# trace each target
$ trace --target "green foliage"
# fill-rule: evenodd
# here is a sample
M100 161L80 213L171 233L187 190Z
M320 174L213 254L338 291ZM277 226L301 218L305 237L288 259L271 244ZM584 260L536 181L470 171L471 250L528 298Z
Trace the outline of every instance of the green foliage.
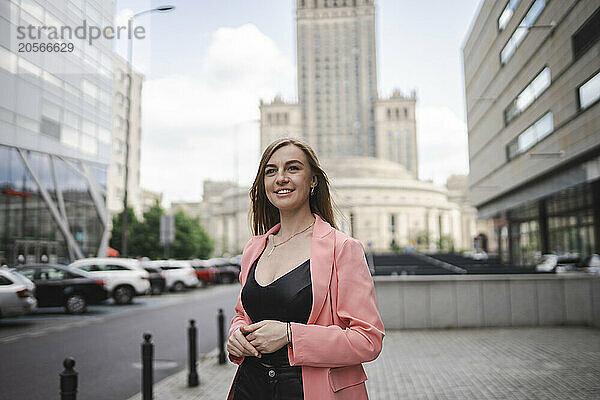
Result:
M165 214L165 212L157 201L151 208L144 213L143 218L143 223L136 229L134 238L132 238L132 246L135 250L135 252L129 252L133 255L145 257L152 259L162 259L165 255L164 247L160 243L160 217Z
M117 250L122 254L122 222L123 214L122 212L112 217L112 228L111 237L109 242L109 246ZM128 237L130 238L128 242L128 252L132 254L131 250L131 246L130 242L136 227L140 223L136 217L132 208L128 207L128 230L129 234Z
M198 218L190 218L180 210L175 215L175 241L171 247L170 254L173 258L182 259L199 258L203 259L208 257L214 247L213 241L204 230L200 223Z
M147 257L151 259L165 259L165 248L160 243L160 217L166 213L157 201L144 215L143 221L138 221L134 214L132 209L129 209L129 230L128 255ZM179 210L175 215L175 241L169 246L167 258L188 259L197 258L206 259L214 249L213 241L202 227L198 218L191 218ZM113 224L112 237L110 241L110 246L121 252L122 213L113 217Z
M455 251L454 246L453 240L450 236L446 235L442 235L438 241L438 250L441 251L448 251L453 253Z

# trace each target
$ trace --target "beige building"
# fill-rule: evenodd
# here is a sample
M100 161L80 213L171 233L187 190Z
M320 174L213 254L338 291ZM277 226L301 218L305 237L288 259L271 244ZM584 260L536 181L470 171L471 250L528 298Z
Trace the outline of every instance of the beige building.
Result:
M402 165L388 160L372 159L361 157L350 157L323 162L323 166L331 180L333 199L341 214L336 216L339 229L358 239L366 246L375 251L388 251L394 246L403 247L414 246L421 250L430 250L445 249L466 250L470 248L476 228L476 210L461 201L455 201L450 197L457 194L444 187L438 186L429 181L420 181L413 178Z
M141 95L143 80L143 76L133 70L132 99L129 99L128 82L128 63L115 54L113 58L113 108L112 151L111 162L108 170L107 201L108 210L111 217L121 212L123 208L123 202L125 175L125 149L127 124L130 124L129 155L128 200L128 204L139 218L142 216L144 206L142 191L140 187L140 160L141 138ZM128 114L128 104L131 100L132 109L130 122Z
M393 246L415 246L429 250L437 249L442 238L446 248L469 249L476 233L475 210L466 203L466 195L456 196L457 189L449 190L418 179L417 143L415 109L417 96L414 91L408 95L396 90L387 98L378 98L377 85L375 21L376 12L374 0L336 1L307 1L297 0L297 47L298 103L286 103L279 96L269 103L261 102L261 151L277 137L289 136L302 138L314 148L328 173L334 190L333 197L342 213L338 217L340 228L378 252L388 250ZM461 193L467 190L465 184Z
M203 182L203 199L199 202L187 202L183 201L171 203L170 215L180 210L190 216L199 218L201 224L216 244L212 255L219 256L224 254L231 255L240 254L251 235L248 219L250 206L249 193L249 188L236 186L233 182L223 181L212 181L208 180Z
M518 264L531 264L540 253L577 253L583 256L599 252L600 232L600 110L598 103L600 96L600 8L597 0L545 0L497 1L485 0L482 4L464 44L463 52L470 160L470 199L482 218L492 218L502 257Z
M163 194L158 192L154 192L146 189L140 189L142 202L142 211L143 213L147 211L157 203L161 204L163 199Z
M297 0L297 18L298 102L286 102L279 95L269 102L260 102L261 136L261 151L276 138L286 136L302 138L314 148L330 178L333 200L338 205L336 219L340 229L359 239L365 246L377 251L386 251L393 247L414 246L422 250L434 250L439 248L470 249L476 232L476 211L466 203L466 185L457 185L451 190L418 179L418 166L415 110L416 94L406 95L397 90L389 97L380 99L377 94L375 40L375 6L372 0L307 1ZM250 236L248 188L223 185L212 191L205 185L203 203L175 205L183 209L199 211L204 225L217 244L216 254L240 252Z

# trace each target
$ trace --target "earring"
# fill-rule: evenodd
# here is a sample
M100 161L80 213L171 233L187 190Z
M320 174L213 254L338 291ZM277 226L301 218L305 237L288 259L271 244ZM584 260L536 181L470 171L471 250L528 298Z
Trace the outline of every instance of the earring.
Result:
M310 192L311 197L313 194L314 196L314 188L316 187L312 186Z

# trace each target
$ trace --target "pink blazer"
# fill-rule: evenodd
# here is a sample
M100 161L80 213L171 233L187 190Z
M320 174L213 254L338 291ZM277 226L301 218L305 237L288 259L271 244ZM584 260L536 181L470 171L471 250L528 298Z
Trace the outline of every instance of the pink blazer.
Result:
M381 351L384 334L384 327L378 311L373 283L360 242L333 228L314 213L316 219L311 243L310 264L313 298L312 308L307 324L292 323L292 344L287 346L290 364L302 366L304 398L310 400L340 399L349 400L363 400L368 398L365 383L367 378L361 363L375 360ZM244 248L241 263L240 283L244 286L251 266L265 248L267 236L279 230L279 223L265 234L252 237ZM252 324L243 307L239 296L229 335L242 325ZM235 364L241 364L243 357L228 356ZM230 389L228 399L232 399L234 391Z

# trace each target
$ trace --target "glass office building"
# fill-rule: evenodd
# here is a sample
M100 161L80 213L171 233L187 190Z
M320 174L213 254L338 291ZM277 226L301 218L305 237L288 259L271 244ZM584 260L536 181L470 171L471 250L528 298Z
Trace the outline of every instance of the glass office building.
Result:
M14 265L21 254L27 262L39 262L46 255L50 261L66 262L78 258L105 254L109 235L106 207L106 181L111 148L112 70L112 43L108 40L91 42L73 37L65 41L73 44L73 51L62 54L19 50L16 34L18 27L34 26L77 27L85 20L88 26L112 26L114 3L95 0L40 1L32 0L11 0L2 2L0 9L0 142L0 259ZM27 36L21 43L35 42Z

